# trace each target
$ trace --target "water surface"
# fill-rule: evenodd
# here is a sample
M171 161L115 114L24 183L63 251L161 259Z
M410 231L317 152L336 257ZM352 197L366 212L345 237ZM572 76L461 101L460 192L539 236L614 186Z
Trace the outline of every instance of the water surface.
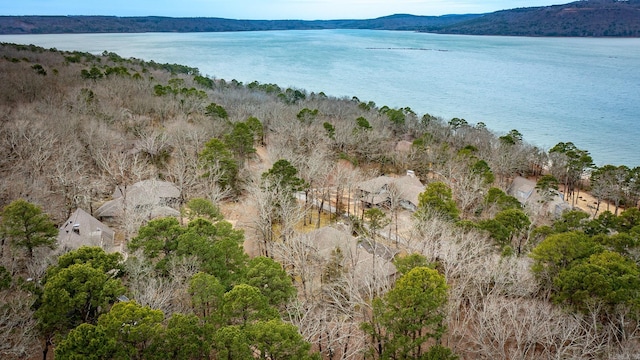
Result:
M188 65L199 68L202 74L218 78L247 82L275 83L284 87L295 87L339 97L357 96L361 101L374 101L378 106L409 107L420 114L428 113L448 119L459 116L471 123L484 122L492 130L502 134L517 128L527 141L547 150L560 141L572 141L580 148L590 151L597 165L612 164L640 165L640 152L637 148L640 136L640 39L578 38L539 38L449 35L365 30L323 30L319 31L288 31L208 33L81 34L0 36L0 41L38 45L44 47L100 53L105 50L127 57Z

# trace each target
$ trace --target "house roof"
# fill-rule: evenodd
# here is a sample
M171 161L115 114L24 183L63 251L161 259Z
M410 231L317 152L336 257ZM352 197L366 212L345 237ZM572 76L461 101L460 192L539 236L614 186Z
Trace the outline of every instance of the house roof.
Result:
M331 254L336 248L340 248L345 260L345 266L356 274L363 275L370 273L374 263L373 255L366 250L359 242L359 241L348 233L339 230L333 227L327 226L311 232L307 234L311 247L316 250L317 255L327 261L331 258ZM396 271L395 266L389 261L378 256L379 260L375 263L377 268L378 266L385 276L392 276Z
M359 183L357 188L362 191L369 193L377 194L384 190L385 186L386 186L393 181L393 178L386 176L379 176L379 177L372 179Z
M369 194L361 199L368 204L376 205L376 206L384 204L385 202L389 200L389 198L388 194L385 193L381 194Z
M69 218L59 229L58 240L58 245L63 248L72 249L76 249L82 246L98 246L105 247L113 245L114 231L82 209L78 208L73 212Z
M394 178L386 176L382 176L363 182L358 185L358 189L369 194L363 200L374 205L381 204L389 199L389 185L393 184L398 189L400 199L408 201L412 203L416 206L418 205L419 194L424 191L425 187L416 177L407 175L398 178Z
M168 217L179 217L181 213L177 210L168 206L161 206L159 207L155 207L151 210L150 214L151 218Z
M142 199L150 197L155 198L180 198L180 191L174 184L170 182L151 179L147 179L136 183L126 188L126 192L128 197L134 196ZM111 198L116 199L122 197L122 193L120 188L117 186Z
M546 211L555 215L555 216L559 216L566 210L570 210L571 206L563 199L562 195L556 191L550 198L543 202L543 198L536 188L537 183L533 180L527 179L523 177L516 177L506 192L515 197L518 201L524 205L531 203L541 203Z
M162 208L167 207L163 200L170 199L178 199L180 196L180 191L176 186L169 182L156 180L145 180L134 184L126 188L126 202L128 207L133 208L145 207L156 208ZM97 217L114 217L122 215L124 208L125 197L123 197L120 188L116 188L113 194L113 199L104 203L95 213ZM164 213L171 213L168 215L159 215L162 216L176 216L177 211L169 212L165 209ZM152 210L152 218L154 213Z
M116 198L118 199L111 200L106 202L95 211L95 215L100 218L109 217L115 217L121 215L123 211L123 198Z
M419 194L425 191L425 187L416 177L410 176L405 176L398 178L394 179L394 183L396 187L399 191L400 198L409 201L417 207L419 200Z
M507 193L515 197L522 203L526 203L530 196L534 193L536 185L535 181L522 177L518 176L513 180L512 184L508 187Z

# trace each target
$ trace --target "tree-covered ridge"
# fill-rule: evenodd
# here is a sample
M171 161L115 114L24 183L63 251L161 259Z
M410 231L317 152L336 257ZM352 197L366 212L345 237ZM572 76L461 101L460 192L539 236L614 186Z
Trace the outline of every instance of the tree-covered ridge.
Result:
M0 34L21 34L74 33L128 33L151 32L217 32L240 31L295 30L348 29L403 30L411 31L419 27L438 27L480 16L478 15L419 16L404 14L400 14L373 19L359 20L316 20L312 21L298 20L239 20L219 18L180 18L149 16L145 17L85 16L0 16Z
M261 31L274 30L362 29L416 31L454 34L520 36L623 37L640 37L640 2L636 0L590 0L550 6L508 9L485 14L446 15L440 16L420 16L400 14L373 19L359 20L317 20L313 21L293 20L238 20L218 18L127 17L101 16L0 16L0 34L86 33L177 32Z
M621 357L638 352L638 272L640 168L610 165L595 169L589 152L566 141L544 150L528 144L516 128L500 134L458 118L447 120L403 108L391 108L355 98L340 98L257 82L247 84L202 76L195 68L124 58L110 52L98 55L2 43L0 61L0 151L0 240L0 353L3 358L26 358L47 351L61 358L256 358L391 359L520 358L524 359ZM118 252L108 253L101 248L51 249L53 232L77 207L95 215L95 209L148 179L174 184L177 215L154 217L130 198L123 199L123 216L104 219L117 232ZM597 198L589 211L556 212L552 204L579 205L586 190ZM514 189L515 180L530 180L529 187Z
M494 12L466 21L437 28L428 29L425 31L452 34L519 36L552 36L575 37L640 37L640 2L636 0L589 0L587 1L577 1L566 4L542 7L521 8Z

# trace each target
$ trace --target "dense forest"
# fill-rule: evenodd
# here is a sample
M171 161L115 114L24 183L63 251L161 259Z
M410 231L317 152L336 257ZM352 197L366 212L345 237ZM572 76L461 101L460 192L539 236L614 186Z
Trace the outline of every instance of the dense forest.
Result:
M562 5L511 9L484 14L474 14L431 16L420 16L405 14L399 14L372 19L354 20L317 20L313 21L293 20L243 20L216 18L127 17L103 16L0 16L0 34L94 33L180 32L256 31L275 30L363 29L416 31L455 34L481 35L598 37L640 37L640 0L588 0L577 1Z
M527 143L516 128L499 133L460 118L445 119L355 98L336 98L271 84L207 78L191 67L124 58L112 53L65 52L28 45L0 44L0 52L0 338L0 356L4 359L507 359L630 359L640 357L640 167L609 165L596 168L588 151L566 141L544 150Z
M505 10L492 13L473 19L449 25L445 25L440 28L430 28L425 31L453 34L484 35L586 37L640 37L640 0L589 0L574 2L562 5Z
M218 18L203 18L138 17L94 16L0 16L0 34L36 34L59 33L131 33L154 32L208 32L241 31L296 30L349 29L404 30L410 31L426 27L439 27L474 18L481 15L471 15L419 16L404 14L398 14L374 19L358 20L316 20L312 21L296 20L242 20Z

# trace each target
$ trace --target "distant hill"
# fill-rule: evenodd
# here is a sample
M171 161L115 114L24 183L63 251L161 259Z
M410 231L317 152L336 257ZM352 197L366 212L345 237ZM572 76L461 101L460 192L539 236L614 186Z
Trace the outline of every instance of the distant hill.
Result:
M161 17L126 17L104 16L0 16L0 34L48 34L71 33L129 33L152 32L208 32L241 31L290 30L337 29L412 30L438 28L481 16L476 15L417 16L404 14L399 14L375 19L361 20L319 20L315 21L293 20L239 20L219 18L183 18Z
M640 0L584 0L561 5L504 10L486 14L447 15L441 16L418 16L406 14L398 14L374 19L358 20L241 20L218 18L127 17L103 16L0 16L0 34L48 34L71 33L129 33L152 32L220 32L243 31L341 29L403 30L453 34L526 36L539 36L640 37Z
M424 29L424 31L453 34L489 35L532 36L626 37L640 37L640 0L589 0L573 2L568 4L543 7L523 8L499 11L466 21L437 28Z

